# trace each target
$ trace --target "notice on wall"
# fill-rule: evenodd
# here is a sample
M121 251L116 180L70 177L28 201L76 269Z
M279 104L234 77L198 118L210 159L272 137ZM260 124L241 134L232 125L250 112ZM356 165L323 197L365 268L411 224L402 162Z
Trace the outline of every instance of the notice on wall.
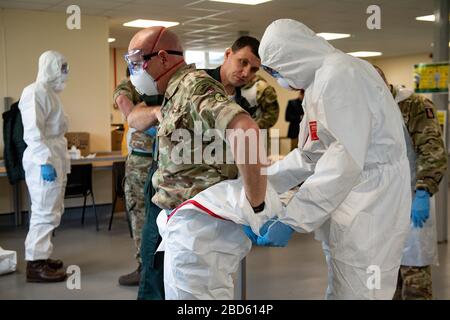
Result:
M440 62L442 63L422 64L416 64L414 67L414 71L415 93L447 93L448 91L449 80L448 76L449 70L449 62Z

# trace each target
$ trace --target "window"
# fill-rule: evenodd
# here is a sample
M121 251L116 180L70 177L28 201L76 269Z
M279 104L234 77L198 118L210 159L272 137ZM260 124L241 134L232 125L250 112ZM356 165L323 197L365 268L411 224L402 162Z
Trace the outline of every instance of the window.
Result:
M204 51L200 51L186 50L185 53L185 59L188 64L190 64L195 63L196 67L200 69L206 68L206 60L205 53Z
M221 65L223 65L222 64L224 60L224 51L220 52L214 51L209 51L208 54L208 64L210 68L215 68Z
M224 57L224 51L220 52L216 51L207 51L185 50L185 59L188 64L195 63L198 69L210 69L215 68L219 66L223 63Z

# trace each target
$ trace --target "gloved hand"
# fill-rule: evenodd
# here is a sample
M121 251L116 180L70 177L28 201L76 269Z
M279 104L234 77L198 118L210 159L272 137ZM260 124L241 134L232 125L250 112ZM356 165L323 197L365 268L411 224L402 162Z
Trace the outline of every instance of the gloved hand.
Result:
M157 134L157 127L153 126L143 132L149 136L155 137Z
M418 228L422 228L424 223L426 222L429 217L430 205L430 194L426 190L422 190L418 189L420 190L416 190L415 196L412 205L411 219L412 219L414 227Z
M257 240L258 236L254 233L250 226L244 225L242 227L244 232L247 236L252 242L252 244L256 245L257 244Z
M50 164L43 164L45 165L41 165L41 177L42 177L44 181L53 182L56 178L57 176L55 168Z
M260 231L261 236L257 237L257 245L262 246L285 247L290 239L294 231L290 226L284 224L278 220L271 219L264 224L261 228Z

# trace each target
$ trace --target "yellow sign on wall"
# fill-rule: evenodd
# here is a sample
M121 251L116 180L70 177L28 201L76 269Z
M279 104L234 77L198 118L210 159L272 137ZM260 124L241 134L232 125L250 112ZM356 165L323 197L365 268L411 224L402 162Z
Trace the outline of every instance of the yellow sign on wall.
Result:
M441 62L443 63L423 64L416 64L414 73L415 91L417 93L447 93L448 91L449 80L448 76L449 70L449 62Z

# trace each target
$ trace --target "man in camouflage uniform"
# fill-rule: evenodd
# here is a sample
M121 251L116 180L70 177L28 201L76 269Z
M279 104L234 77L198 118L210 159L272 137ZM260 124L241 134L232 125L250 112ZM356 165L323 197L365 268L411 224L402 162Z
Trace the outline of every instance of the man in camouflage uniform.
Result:
M401 87L396 87L389 85L384 74L380 68L376 66L375 67L390 88L392 94L399 106L412 141L416 154L416 178L415 189L417 198L417 193L420 189L428 194L427 199L438 192L439 184L447 168L447 153L445 148L440 126L436 116L436 111L432 102L427 99ZM431 265L422 265L425 263L417 261L416 265L404 265L406 251L404 251L403 261L399 271L397 287L394 297L397 300L403 300L432 299L432 288ZM413 208L412 218L415 228L422 228L429 215L429 203L423 219L415 222L414 213L414 201ZM426 248L420 247L418 252L423 251L421 255L426 256L430 248ZM434 238L425 240L432 242L434 247L437 244ZM436 232L435 225L433 225L434 233Z
M411 96L398 103L416 151L416 190L424 190L431 196L438 192L439 184L446 171L447 165L447 154L442 137L441 129L437 120L435 107L430 100L416 94L412 94ZM432 286L431 265L421 266L407 266L403 265L400 267L397 288L394 298L403 300L432 299ZM395 99L398 95L398 88L391 86L391 91ZM433 226L435 232L435 226Z
M257 74L249 83L242 88L242 95L249 101L250 105L249 113L251 114L253 118L261 129L269 129L274 126L278 119L279 113L279 105L277 99L277 95L274 88L268 84L266 80Z
M131 219L131 224L136 250L135 257L137 261L138 265L137 269L129 274L121 276L118 281L120 285L134 286L139 284L141 269L141 260L140 253L142 229L145 221L145 209L144 186L151 166L153 161L152 153L155 137L143 132L130 127L127 135L129 154L126 162L124 190L125 194L126 207ZM139 105L141 107L145 106L141 97L128 79L121 82L114 91L113 100L122 112L125 117L127 118L135 106Z
M172 135L176 129L185 129L192 133L195 121L199 121L202 125L202 133L208 129L218 129L224 132L226 128L258 131L258 127L245 110L229 100L222 85L207 75L204 71L196 70L194 65L186 65L184 58L179 56L182 48L178 38L173 32L161 27L152 27L139 31L130 42L127 58L129 64L139 66L148 74L156 85L158 92L165 94L165 101L161 109L163 119L158 129L159 151L158 159L159 167L153 176L153 185L157 191L151 200L162 209L172 210L184 201L194 196L201 191L221 181L237 177L238 169L241 174L247 197L251 205L257 210L264 207L264 202L266 183L266 177L261 175L261 162L252 165L240 164L207 164L203 161L199 164L176 164L170 155L173 148L177 142L171 140ZM259 69L259 61L248 61L248 68ZM145 86L142 80L143 91L154 86L148 80ZM195 267L195 263L186 261L186 265L177 267ZM141 69L135 73L142 76ZM152 222L156 225L156 216Z
M144 195L143 193L145 212L145 217L143 225L141 229L140 260L141 260L140 277L138 296L138 300L164 300L163 269L163 257L159 254L155 253L157 247L161 241L156 223L156 215L162 210L150 201L153 196L155 191L151 183L151 179L157 167L157 160L153 156L153 160L144 184ZM128 115L127 120L130 127L143 132L148 132L152 130L151 128L157 125L161 118L160 109L164 96L160 95L156 95L148 96L144 94L140 97L144 100L145 104L136 105ZM157 148L156 141L153 144L153 149Z
M260 129L268 129L275 125L278 119L279 113L279 107L275 90L261 77L256 75L258 68L248 68L250 60L260 61L258 52L259 46L259 41L253 37L247 36L242 36L235 41L232 46L225 51L225 56L224 63L219 67L215 69L206 70L209 75L224 85L227 94L239 105L248 112L258 125Z

